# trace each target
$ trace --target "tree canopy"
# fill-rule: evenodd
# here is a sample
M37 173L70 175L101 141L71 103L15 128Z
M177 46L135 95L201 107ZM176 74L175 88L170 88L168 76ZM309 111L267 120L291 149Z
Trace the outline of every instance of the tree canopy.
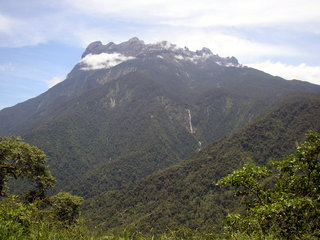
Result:
M57 238L62 239L73 239L77 235L77 239L86 234L86 229L83 219L80 218L80 214L82 205L82 198L65 192L59 192L56 196L50 197L46 196L46 191L54 186L55 181L48 168L45 164L47 160L44 152L35 147L24 142L18 137L14 136L10 138L6 137L0 137L0 195L2 198L0 204L0 239L41 239ZM10 178L14 178L18 180L27 179L36 184L35 188L24 194L22 200L20 196L9 194L5 184Z
M306 141L297 148L296 154L289 155L281 161L275 159L266 166L256 166L252 164L248 164L244 167L235 171L218 182L218 185L230 185L237 188L235 196L243 196L242 201L246 206L246 214L242 216L238 214L229 214L226 219L226 229L229 233L266 234L270 234L288 239L305 236L320 237L320 218L319 220L320 208L319 202L320 196L320 164L319 160L320 146L320 134L311 131L307 134Z
M0 137L0 196L7 196L7 192L6 183L10 178L20 179L21 180L26 178L35 183L36 185L35 189L29 192L29 196L44 197L45 192L50 188L53 188L55 180L48 168L45 164L47 160L45 155L43 151L39 150L37 147L31 146L27 143L23 142L19 137L14 136L10 138L8 137Z

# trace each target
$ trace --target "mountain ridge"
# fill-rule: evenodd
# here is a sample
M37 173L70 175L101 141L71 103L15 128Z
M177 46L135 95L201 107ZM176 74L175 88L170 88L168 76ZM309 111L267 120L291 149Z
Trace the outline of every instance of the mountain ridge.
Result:
M133 38L128 41L120 44L111 43L104 45L100 42L95 42L89 45L83 55L83 59L75 65L65 80L51 88L39 96L0 111L0 135L7 135L18 134L20 130L41 118L53 110L56 106L85 92L90 89L101 86L107 82L125 75L131 72L139 71L156 80L162 83L183 99L192 101L195 97L211 88L226 87L249 92L256 89L262 84L266 85L260 90L260 94L270 93L275 90L277 96L283 94L284 92L302 90L312 92L320 93L320 86L314 85L299 81L287 81L270 75L254 69L243 67L227 67L217 64L215 58L218 58L220 62L226 61L226 65L232 62L237 63L236 58L221 58L217 55L213 55L209 49L205 48L199 51L193 52L185 48L179 48L172 44L165 41L155 44L146 44L137 38ZM101 64L102 68L93 70L82 70L87 65L82 61L91 54L101 54L105 51L109 54L119 50L126 57L135 57L129 61L122 61L120 56L116 55L111 58L104 58L97 61ZM265 92L265 86L276 79L283 82L281 88L276 84L272 83L275 87ZM119 57L120 62L115 61L116 65L106 68L105 67ZM130 49L133 54L126 53ZM139 50L134 50L137 45Z
M221 66L214 61L214 56L208 48L195 52L179 48L165 41L160 43L147 45L135 38L120 44L110 43L106 45L98 42L89 45L83 59L95 53L99 57L105 50L108 54L98 61L102 69L81 69L87 66L82 60L76 64L68 75L67 79L35 98L11 108L0 111L0 134L18 134L31 143L44 150L49 158L49 163L58 180L56 191L71 185L77 179L84 183L90 177L93 188L92 192L75 189L76 193L89 198L111 188L122 184L126 181L134 181L181 161L193 152L213 142L229 135L253 121L268 108L270 108L290 92L300 90L307 92L320 93L320 86L297 81L288 81L251 68L226 66ZM99 170L102 165L107 173ZM132 56L131 51L137 54Z
M82 55L83 60L88 54L94 55L98 55L104 53L119 53L125 56L129 56L133 57L144 56L151 52L159 52L160 54L164 54L164 50L167 50L167 53L172 53L179 54L174 58L182 60L181 59L192 61L204 61L208 59L214 61L220 65L225 66L241 67L242 66L235 57L228 58L222 58L217 55L213 54L209 48L203 47L202 50L197 50L196 52L190 51L187 47L183 48L180 48L170 42L164 41L153 44L145 44L144 41L137 39L139 38L134 37L125 42L118 44L111 42L105 45L102 44L100 40L89 44L85 51ZM163 57L162 55L158 55L159 58Z
M129 225L134 222L139 231L147 231L146 225L158 231L170 225L202 230L206 228L220 226L224 216L238 207L230 190L217 188L214 182L247 162L266 163L273 157L281 157L295 148L295 141L301 141L307 130L319 131L320 86L300 81L290 81L247 67L228 65L229 63L238 64L235 58L226 58L224 65L216 62L224 60L205 48L195 52L177 47L165 41L155 44L147 44L136 38L120 44L95 42L88 46L81 59L74 67L65 80L37 97L0 112L0 134L18 134L31 145L35 145L46 153L52 174L57 178L56 188L50 194L65 190L85 198L84 210L91 226L100 226L117 231L123 222ZM26 182L10 182L11 189L17 192L28 187Z
M149 173L179 162L197 149L198 143L194 137L188 133L187 129L183 127L184 117L186 113L184 106L186 106L173 96L162 85L140 73L130 73L119 79L110 82L99 88L92 89L87 93L64 103L48 116L47 122L37 122L26 129L22 137L29 142L45 150L49 158L48 162L52 168L52 172L56 175L58 180L57 187L69 184L80 176L104 163L108 163L111 167L119 169L119 159L123 167L127 164L132 164L137 171L131 171L129 176L117 182L139 178L145 174L140 172L142 168ZM155 162L155 167L146 163L142 165L143 161ZM67 180L65 175L72 173L71 180ZM128 160L134 157L137 163ZM161 153L161 148L166 149L165 153ZM113 178L118 174L113 173Z

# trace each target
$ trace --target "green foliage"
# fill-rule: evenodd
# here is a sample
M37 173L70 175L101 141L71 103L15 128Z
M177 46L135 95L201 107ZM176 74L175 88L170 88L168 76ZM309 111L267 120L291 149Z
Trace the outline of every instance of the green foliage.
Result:
M0 205L0 239L24 239L44 239L42 240L51 239L88 239L89 234L83 222L78 219L77 224L69 224L65 221L61 222L55 217L57 214L56 209L51 207L43 208L44 206L43 202L39 201L29 204L20 201L17 196L10 196L2 201Z
M46 163L46 157L43 151L39 150L37 147L33 147L26 143L21 141L19 137L12 136L14 137L8 138L9 137L0 138L0 196L7 196L5 184L10 178L21 179L27 178L36 184L36 190L33 190L30 194L34 196L44 197L44 194L48 189L53 187L55 180L52 176L47 166L43 165Z
M49 187L53 187L54 179L48 169L44 164L46 161L46 157L44 153L36 147L32 147L28 144L22 141L17 137L9 138L5 137L0 139L0 154L1 166L0 170L1 176L1 189L2 201L0 205L0 239L60 239L81 238L82 235L86 234L86 229L83 221L80 217L80 212L82 204L82 198L66 193L62 192L51 198L51 199L44 194ZM10 195L5 192L4 182L13 177L19 180L26 178L36 183L36 190L33 190L26 194L22 198L14 195Z
M7 198L5 202L0 205L0 227L1 239L8 239L12 237L12 233L14 233L14 237L17 238L21 237L29 232L29 228L32 223L34 208L35 208L34 204L25 205L19 201L17 197L11 196L13 197Z
M52 208L52 212L55 218L59 221L68 225L70 225L78 223L80 215L80 212L82 204L82 198L77 196L74 196L68 193L63 192L59 192L56 196L52 197L52 199L54 203Z
M194 152L198 146L198 140L180 123L185 121L184 117L187 113L185 106L176 95L172 94L162 85L140 73L131 73L122 78L110 82L99 88L94 89L62 105L59 111L46 115L40 124L35 124L29 133L23 135L24 139L44 150L49 159L50 168L57 181L54 193L58 191L66 191L86 198L90 198L115 186L119 186L128 182L133 182L155 172L180 162ZM115 100L115 107L111 106L111 99Z
M248 164L244 167L225 177L217 183L222 186L230 185L239 189L234 195L243 195L246 199L247 212L245 216L241 216L237 214L229 214L226 219L226 230L231 233L240 232L246 233L273 234L277 236L291 239L308 234L315 237L320 237L320 219L319 221L320 207L319 203L320 195L320 164L319 160L320 146L320 134L310 131L305 142L297 148L297 153L289 155L281 161L274 160L267 166L259 167L252 164ZM273 174L275 183L270 186L262 186L264 178Z
M253 164L249 163L244 167L236 171L231 175L223 179L218 182L218 185L231 185L237 188L243 187L235 192L235 196L243 196L254 195L256 198L256 202L252 203L249 203L249 205L256 204L263 204L262 201L261 196L265 191L264 187L260 184L261 180L271 175L271 172L269 168L265 166L260 167Z
M56 188L50 191L52 195L62 190L84 196L86 215L91 218L88 226L121 231L123 224L135 226L135 232L147 232L152 229L152 234L161 232L169 226L178 226L178 230L167 231L168 236L183 238L196 229L206 232L218 231L226 214L237 211L241 212L229 188L220 189L213 183L248 162L263 165L275 157L280 158L292 151L295 142L309 129L319 130L319 100L299 102L296 94L281 103L297 101L293 104L286 104L276 111L270 111L271 106L279 106L277 100L290 90L302 90L319 92L319 87L310 84L280 79L256 70L247 68L224 68L213 62L194 64L189 63L176 67L162 59L155 59L143 57L117 65L113 70L80 71L78 66L69 74L67 79L41 96L0 113L0 132L21 133L24 139L44 150L49 158L50 169L57 179ZM56 225L63 226L66 222L77 226L79 199L63 194L55 197L56 206L46 208ZM255 194L257 200L272 180L267 169L255 169L252 164L247 166L252 170L248 177L255 180L247 182L248 188L242 193ZM37 189L26 194L27 203L43 197L44 192ZM195 133L191 135L187 130L186 109L190 109ZM225 137L258 118L268 108L268 116L229 137ZM16 181L9 187L19 193L25 189L25 182ZM198 141L202 142L202 150L193 154L188 160L181 162L198 149ZM138 70L118 78L130 69ZM164 171L160 171L178 163L182 163ZM131 235L126 233L123 237L128 239ZM221 141L209 144L224 137ZM182 226L189 230L181 230Z
M188 66L188 73L196 80L190 82L190 78L181 71L182 80L176 73L176 69L158 58L154 61L146 61L140 64L130 60L130 64L139 64L135 67L144 69L143 74L139 72L132 72L120 78L107 82L102 86L91 89L78 96L72 95L72 91L81 91L96 86L97 81L105 81L106 70L86 72L82 75L75 69L65 82L58 86L62 93L68 89L68 95L54 100L50 106L44 107L45 103L39 107L42 111L35 114L20 126L22 130L19 134L30 143L44 150L49 159L48 163L53 175L57 178L56 186L50 193L55 194L60 191L65 191L88 199L110 189L130 182L134 182L151 174L180 162L199 148L199 140L202 148L212 142L229 135L255 119L269 106L287 91L297 89L294 83L282 80L268 88L267 94L261 93L265 87L265 83L274 77L248 69L228 69L229 75L225 75L225 68L214 64L215 69L219 72L217 76L211 72L213 66L203 66L205 71L201 75L197 65ZM251 91L235 88L233 84L239 81L251 81L257 78L261 78ZM192 123L195 130L194 135L187 131L187 113L186 109L190 109L192 116ZM26 186L16 184L10 186L18 195ZM71 78L77 79L77 89L72 89ZM168 72L158 71L159 64L163 64ZM114 74L122 69L128 62L116 67ZM246 75L246 79L238 79L239 70L241 78ZM277 97L273 93L273 89L277 89ZM56 95L50 90L52 97ZM217 88L217 82L222 87Z
M198 96L191 109L193 115L192 119L196 130L195 134L204 146L231 134L256 119L269 105L277 99L266 95L246 94L223 87L219 88L211 89Z
M200 240L218 239L218 237L215 233L199 231L184 227L175 227L164 229L162 233L156 234L152 233L152 230L148 233L143 233L139 231L134 229L134 227L129 227L122 229L122 231L105 235L102 235L101 239L124 240L151 240L155 239L166 240L183 240L187 239Z
M282 107L273 111L265 117L247 126L228 137L210 144L201 150L196 152L180 164L166 169L132 183L110 190L84 201L83 215L88 219L88 226L93 229L97 227L103 231L112 231L116 229L123 229L123 225L135 224L136 231L147 232L152 229L153 233L160 233L169 226L184 227L204 232L213 232L218 233L227 214L236 212L240 213L244 212L244 206L239 206L238 200L234 196L229 187L221 188L215 185L218 180L249 162L258 165L264 165L276 158L280 159L296 150L296 141L301 142L309 128L315 131L320 131L320 115L319 111L320 103L319 99L315 99L284 104ZM255 187L262 191L275 181L268 174L267 169L261 168L261 175L254 175L257 179L261 178L261 183Z

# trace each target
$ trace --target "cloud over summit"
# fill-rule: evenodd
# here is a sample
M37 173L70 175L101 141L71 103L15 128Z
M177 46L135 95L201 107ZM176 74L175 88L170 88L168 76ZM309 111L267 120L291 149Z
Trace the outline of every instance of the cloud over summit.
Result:
M113 54L106 53L102 53L98 55L95 55L89 54L78 63L81 63L85 65L85 66L80 69L83 70L90 70L105 69L113 67L125 61L136 59L133 57L129 57L122 55L119 53L111 53Z
M188 0L155 0L151 1L141 0L58 0L54 1L32 0L19 0L7 1L1 0L0 14L0 90L8 92L16 92L16 86L21 86L21 89L32 87L33 93L27 96L33 97L41 93L61 78L52 77L66 75L79 60L85 48L93 41L122 43L133 37L138 37L147 43L164 42L164 47L171 48L175 46L186 47L193 51L205 47L222 57L234 56L244 65L250 66L287 79L300 79L320 84L319 72L320 62L320 19L319 14L320 0L270 0L257 2L253 0L217 0L213 1L203 0L194 1ZM108 68L132 59L118 54L103 54L96 56L88 56L80 63L83 70ZM17 99L16 94L11 99L8 94L3 99L2 107L12 105L27 98ZM23 96L24 91L18 95Z

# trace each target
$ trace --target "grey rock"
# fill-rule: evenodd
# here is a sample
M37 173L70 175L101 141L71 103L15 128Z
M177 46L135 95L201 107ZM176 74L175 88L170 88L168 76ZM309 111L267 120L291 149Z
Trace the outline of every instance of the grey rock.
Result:
M148 54L150 58L150 53L155 53L151 55L155 57L160 56L169 60L171 57L171 60L177 57L181 60L191 60L195 63L202 61L202 62L207 61L215 62L222 66L226 66L241 67L241 65L235 57L228 58L223 58L218 55L214 55L209 48L203 47L202 50L197 50L196 52L190 51L187 47L179 48L175 45L168 42L169 41L164 41L153 44L145 44L145 42L136 37L134 37L123 43L117 44L111 42L105 45L98 41L89 44L82 56L82 59L89 54L114 53L118 53L125 56L138 57L142 58Z

